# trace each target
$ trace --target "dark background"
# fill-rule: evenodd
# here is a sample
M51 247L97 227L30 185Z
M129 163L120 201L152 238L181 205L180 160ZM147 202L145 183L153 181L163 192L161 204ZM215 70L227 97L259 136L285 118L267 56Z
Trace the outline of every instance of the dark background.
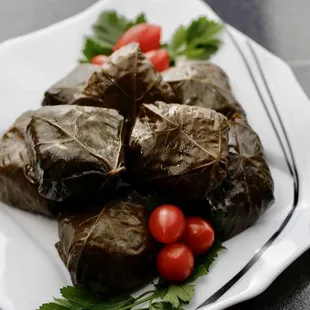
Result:
M271 51L285 60L292 68L305 91L310 97L310 0L205 0L209 5L227 22L243 32ZM97 1L95 0L0 0L0 42L8 38L27 33L54 23L79 12ZM279 276L271 286L261 295L251 300L230 308L230 310L310 310L310 251L308 251ZM130 5L134 5L134 0L129 1Z

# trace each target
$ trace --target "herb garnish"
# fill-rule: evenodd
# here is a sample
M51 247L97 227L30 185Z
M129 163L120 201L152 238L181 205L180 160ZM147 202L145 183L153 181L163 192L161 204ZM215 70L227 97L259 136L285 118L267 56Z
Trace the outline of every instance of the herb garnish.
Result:
M144 23L147 21L145 15L143 14L138 15L134 20L130 20L121 15L114 11L105 11L101 13L96 23L92 27L93 31L93 35L85 37L85 42L83 50L83 53L86 59L81 60L81 62L90 62L94 56L103 54L108 55L112 54L114 45L124 32L133 26L137 24Z
M217 52L221 44L221 40L218 38L218 34L223 30L223 24L218 23L205 17L199 17L191 22L188 27L182 26L178 27L174 33L170 42L161 44L161 48L167 48L169 52L171 61L174 62L177 57L184 56L189 59L200 59L207 60L212 55ZM131 27L138 24L147 22L146 16L142 13L132 20L130 20L114 11L104 11L99 17L97 21L93 26L93 35L85 37L85 42L83 50L84 57L80 62L90 62L94 56L101 55L110 55L113 51L113 47L120 37Z
M217 37L219 33L223 30L224 25L215 22L205 17L200 17L192 21L192 22L188 27L182 26L178 27L174 34L173 34L171 42L168 46L171 58L175 58L179 56L184 56L190 59L201 59L205 60L209 59L212 54L216 53L219 48L221 44L221 40Z
M81 286L70 286L59 289L63 298L54 298L54 302L44 304L37 310L129 310L134 307L137 310L179 310L183 309L184 304L188 304L192 299L195 293L195 287L189 282L205 275L209 272L209 268L218 256L219 251L225 249L220 242L216 241L208 253L199 257L196 263L194 271L190 278L185 283L179 284L168 284L164 279L159 279L158 283L154 285L155 289L146 292L135 298L127 294L113 295L110 291L96 288L94 290L98 293L92 293Z

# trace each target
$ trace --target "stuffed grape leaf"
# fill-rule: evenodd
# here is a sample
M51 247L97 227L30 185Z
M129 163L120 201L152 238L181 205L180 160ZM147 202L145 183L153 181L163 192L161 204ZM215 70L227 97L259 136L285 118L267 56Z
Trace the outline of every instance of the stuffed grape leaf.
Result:
M200 81L205 83L209 83L223 89L228 92L230 92L231 88L227 74L218 66L214 64L210 63L203 63L195 64L187 63L189 64L184 64L179 67L172 67L162 73L164 80L169 81L181 80L192 79Z
M114 110L100 108L63 105L61 106L51 106L43 107L33 115L26 132L26 143L31 162L32 172L28 175L33 178L38 186L38 193L45 197L59 202L74 199L88 199L104 193L116 182L119 174L124 168L123 138L124 134L123 130L124 118Z
M215 222L216 227L223 240L229 239L255 223L261 215L274 201L273 189L274 191L273 180L270 171L263 154L263 148L259 138L244 118L236 115L231 121L231 128L229 134L229 163L227 175L221 186L211 192L207 199L211 209L212 216Z
M16 121L9 130L5 133L0 142L0 200L11 206L37 213L41 213L49 216L54 213L52 203L38 194L36 186L25 177L24 170L25 167L30 164L30 161L24 140L24 133L33 113L34 112L24 112Z
M63 217L59 222L59 233L60 241L56 245L62 259L70 272L73 284L82 284L87 285L93 283L100 284L119 291L130 291L137 288L150 279L153 274L154 268L154 256L156 252L156 245L151 236L148 229L148 221L149 213L144 198L135 192L131 192L109 202L102 207L94 210Z
M143 104L141 108L130 138L128 161L128 168L132 174L132 179L146 186L151 186L178 198L187 200L204 198L210 190L220 185L222 181L226 176L228 149L228 133L229 127L227 118L213 110L176 104L166 104L162 102L157 102L153 104Z
M74 104L87 105L88 100L94 100L99 101L101 107L116 109L129 123L130 128L136 117L139 107L141 103L151 103L157 100L162 100L167 102L171 102L175 100L175 95L168 83L164 82L161 75L156 70L148 59L141 52L137 43L132 43L114 52L104 64L102 70L93 74L88 83L84 91L86 98L82 98ZM93 105L91 102L89 105Z
M229 117L235 113L237 113L245 115L245 113L230 91L230 87L228 79L225 73L218 66L211 64L189 64L179 67L175 67L168 70L163 73L164 80L170 84L178 98L178 102L183 104L199 106L216 110L226 116Z
M82 64L77 67L64 78L56 83L49 89L45 93L44 99L41 106L54 105L61 105L65 104L70 105L74 103L74 101L82 96L82 92L92 74L100 69L101 67L96 65L88 64Z

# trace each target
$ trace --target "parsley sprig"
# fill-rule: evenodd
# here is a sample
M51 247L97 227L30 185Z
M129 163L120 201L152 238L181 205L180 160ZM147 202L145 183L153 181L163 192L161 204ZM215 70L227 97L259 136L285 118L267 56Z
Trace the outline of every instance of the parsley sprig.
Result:
M70 286L59 289L63 298L54 298L54 302L44 304L37 310L129 310L134 308L136 310L182 310L184 305L189 303L192 299L195 293L195 289L191 282L199 277L206 275L209 271L210 267L217 257L219 252L225 248L217 240L207 254L202 256L197 259L194 270L191 276L185 283L179 284L168 284L164 279L159 279L158 283L154 284L154 290L147 291L135 298L126 294L116 295L108 289L97 286L92 286L92 292L81 286Z
M185 302L189 302L192 298L194 294L194 287L191 285L172 285L167 288L163 286L157 288L146 292L135 298L129 295L120 295L116 297L108 298L104 298L104 300L97 295L92 294L86 289L82 287L74 287L70 286L62 288L60 291L63 298L54 298L54 302L43 304L38 310L128 310L133 308L142 310L177 310L181 309L180 305ZM138 308L139 305L143 308Z
M187 27L183 26L178 27L173 36L170 44L169 45L169 49L171 57L175 58L179 56L184 56L190 59L201 59L205 60L209 59L211 55L217 52L221 44L221 40L217 37L223 29L223 24L220 24L205 17L200 17L197 19L193 20L191 24Z
M223 29L223 24L210 20L206 17L199 17L191 22L188 26L179 26L172 36L170 42L162 43L161 47L168 49L172 63L177 57L184 56L189 59L200 59L207 60L212 55L217 52L221 45L221 41L218 36ZM114 11L103 11L92 28L93 32L91 36L86 36L83 51L84 58L80 62L90 62L94 56L103 54L110 55L113 51L113 47L119 38L131 27L138 24L147 22L146 16L142 13L132 20L130 20Z
M100 15L97 21L92 27L93 32L92 35L86 37L83 50L83 54L85 58L80 61L83 62L90 62L94 56L103 54L108 55L112 54L114 45L124 32L133 26L137 24L143 23L147 22L145 15L143 13L139 15L134 19L130 20L114 11L103 11Z

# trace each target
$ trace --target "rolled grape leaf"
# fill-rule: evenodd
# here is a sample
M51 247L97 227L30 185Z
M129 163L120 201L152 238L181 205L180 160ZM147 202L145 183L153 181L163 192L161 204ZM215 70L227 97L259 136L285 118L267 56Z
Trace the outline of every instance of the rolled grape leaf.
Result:
M157 102L153 104L142 104L139 114L131 135L128 158L128 168L132 174L132 179L146 186L150 186L170 195L187 200L204 198L210 190L220 185L222 181L226 176L228 149L228 133L229 127L227 118L213 110L176 104L166 104L162 102Z
M228 117L229 117L235 113L246 115L244 111L231 93L228 78L221 68L212 64L190 64L179 67L175 67L168 70L163 73L164 80L169 83L177 96L179 103L213 109Z
M144 199L137 192L132 192L115 200L112 200L102 207L94 211L72 215L67 217L63 217L59 222L59 235L60 241L56 245L62 259L70 272L73 284L82 284L87 285L93 283L100 284L118 291L130 291L136 289L150 279L153 274L154 266L154 255L156 252L156 246L148 230L148 211Z
M98 108L63 105L63 106L51 106L42 108L33 115L26 132L26 143L31 162L32 171L29 175L38 184L38 191L43 197L60 202L73 199L88 200L98 195L105 195L115 183L119 174L124 168L123 138L124 134L123 130L124 118L114 110Z
M179 67L172 67L162 73L164 80L169 81L173 81L191 79L197 80L205 83L209 83L218 87L230 93L231 88L227 74L218 66L214 64L210 63L206 63L192 64L184 64Z
M100 70L101 66L94 65L90 64L81 64L68 74L66 77L59 81L46 91L43 99L42 106L53 105L70 105L74 103L74 101L82 96L82 92L84 89L89 79L93 73ZM92 105L96 106L95 100Z
M53 207L52 203L38 194L36 186L25 177L24 170L25 167L30 164L30 161L24 140L24 133L33 113L34 112L26 112L20 116L9 130L5 133L0 142L0 200L11 206L25 210L50 216L55 213Z
M95 100L101 102L100 107L117 109L129 123L129 128L134 121L141 103L151 103L157 100L171 102L175 100L175 95L168 83L164 82L161 75L156 70L148 59L141 52L137 43L132 43L114 52L104 64L103 69L99 72L95 72L90 79L84 91L86 98L82 98L76 102L76 104L87 105L87 100Z
M263 148L258 136L243 117L235 116L231 121L231 128L229 134L229 163L227 175L221 186L211 192L207 199L210 206L215 225L223 241L224 240L231 238L256 222L261 215L274 201L274 192L273 180L267 163L263 154Z

